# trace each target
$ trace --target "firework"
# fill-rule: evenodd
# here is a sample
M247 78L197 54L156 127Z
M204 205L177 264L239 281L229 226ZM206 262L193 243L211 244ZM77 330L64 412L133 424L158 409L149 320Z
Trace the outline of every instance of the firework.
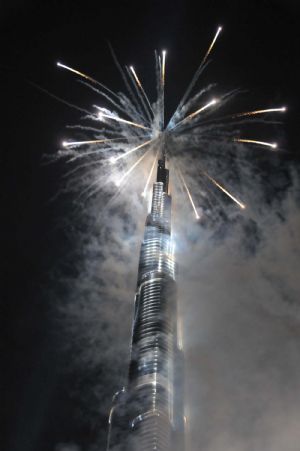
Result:
M241 209L245 209L246 208L245 204L244 204L240 201L227 190L219 183L212 177L204 171L203 170L203 174L217 187L224 193L234 201Z
M153 161L153 165L152 163L151 169L148 176L145 187L142 193L142 197L145 197L151 180L156 163L158 156L158 152L157 152L154 160Z
M124 174L120 179L115 182L117 187L121 186L121 185L125 179L129 176L134 169L140 164L147 154L147 152L139 158Z
M188 196L190 202L195 214L196 219L200 219L200 215L199 217L196 207L189 189L187 186L186 182L180 170L178 171L179 175L179 176L182 182Z
M277 148L277 143L272 143L261 141L249 139L235 138L234 140L235 142L244 143L250 143L268 147L272 147L270 148L275 149Z
M236 118L240 117L251 116L259 115L268 113L277 112L284 112L286 111L286 107L278 107L280 108L275 108L263 109L246 112L238 113L232 116L232 118Z
M154 140L152 139L151 139L133 148L121 155L120 155L117 157L112 156L110 159L110 162L114 164L119 160L123 158L125 158L130 154L144 147L149 144Z
M117 174L114 185L120 187L137 166L143 163L146 168L147 178L141 197L145 197L153 174L156 160L160 154L169 160L170 168L177 166L178 179L186 194L196 219L200 219L197 206L197 193L193 194L187 184L191 176L203 186L207 180L205 191L208 197L210 183L240 208L245 210L245 203L241 201L226 188L226 170L216 173L217 167L214 163L217 150L220 146L225 150L218 153L218 166L222 162L226 163L226 150L232 143L244 145L259 145L273 150L277 148L277 144L254 139L240 138L240 130L235 129L236 124L242 125L254 116L258 122L260 116L287 111L285 107L273 107L231 114L221 117L215 113L227 104L239 91L236 90L215 98L211 96L212 85L197 91L196 84L214 49L223 27L218 27L199 66L173 114L165 126L164 102L166 81L166 50L159 53L155 52L156 80L156 88L155 100L151 102L133 66L122 68L113 52L113 56L127 89L127 93L116 93L92 77L65 64L57 63L59 67L68 71L80 78L82 83L92 89L96 96L101 97L101 105L93 105L94 112L84 115L84 123L72 127L87 135L85 140L65 140L62 144L64 150L58 154L65 157L68 162L73 162L79 158L84 161L78 167L71 171L72 175L80 173L86 185L82 191L90 196L109 184L112 173ZM197 164L184 164L190 152L197 151ZM187 171L194 172L186 179ZM261 122L267 122L263 116Z

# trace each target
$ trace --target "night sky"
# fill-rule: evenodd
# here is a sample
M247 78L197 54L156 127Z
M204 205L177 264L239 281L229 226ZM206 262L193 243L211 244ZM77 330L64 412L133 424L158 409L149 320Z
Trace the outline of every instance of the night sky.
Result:
M62 163L47 165L45 155L53 155L68 132L64 125L78 121L78 113L46 93L42 89L85 108L92 103L92 95L69 74L56 68L55 61L62 61L92 76L116 90L124 90L123 84L113 63L107 43L110 40L122 64L135 64L144 82L145 89L150 93L154 86L153 50L167 48L167 114L173 110L198 64L219 24L225 28L213 57L213 62L202 82L216 81L226 88L242 87L250 91L246 103L250 108L287 105L288 110L277 136L284 150L282 163L299 168L298 132L299 128L299 31L300 7L296 0L211 1L151 1L135 3L130 1L85 2L57 1L35 2L17 0L0 4L0 26L1 60L0 65L2 116L1 159L2 175L1 180L2 230L4 281L4 338L3 352L4 396L1 402L6 444L2 449L6 451L60 451L58 443L77 443L85 450L97 441L98 429L104 428L105 418L95 414L85 416L77 394L96 378L105 380L102 368L86 376L83 383L76 373L65 371L73 355L61 352L60 320L51 301L51 290L64 292L62 287L57 288L55 270L64 266L64 257L73 253L73 243L62 224L70 210L71 194L56 197L63 171ZM74 275L69 266L64 270Z

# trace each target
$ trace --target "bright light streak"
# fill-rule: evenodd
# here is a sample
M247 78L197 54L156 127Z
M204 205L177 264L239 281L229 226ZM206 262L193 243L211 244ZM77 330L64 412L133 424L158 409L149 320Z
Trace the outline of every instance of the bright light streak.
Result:
M101 112L98 113L98 117L101 121L104 118L108 118L114 120L118 122L124 123L140 128L147 130L151 130L150 128L137 123L133 122L120 118L116 116L108 115Z
M114 164L115 163L119 160L126 157L130 154L138 150L152 142L155 139L151 139L131 149L125 153L117 157L112 157L110 158L110 162Z
M158 154L159 150L156 154L155 158L152 165L149 175L147 179L145 187L141 195L143 196L141 197L145 197L147 192L150 181L152 176L156 161L157 161Z
M112 421L112 417L115 407L114 405L110 410L108 422L110 425Z
M189 431L189 417L186 415L183 416L183 418L185 431L188 435Z
M216 104L219 101L216 99L212 99L212 100L202 107L194 112L190 114L183 119L179 122L175 124L173 128L171 128L171 130L177 127L184 122L185 122L190 119L204 111L210 107Z
M161 61L162 59L161 66L161 96L159 104L160 103L161 104L160 109L160 130L163 131L164 127L165 118L164 105L164 99L165 79L165 66L166 52L164 49L162 52L162 56Z
M207 109L213 105L215 105L217 103L217 99L212 99L212 101L211 101L205 105L201 108L192 113L185 118L184 120L186 120L190 119Z
M162 83L163 87L165 83L165 64L166 56L166 52L164 49L162 52Z
M204 171L203 172L210 181L229 197L237 204L239 205L241 209L245 209L246 207L246 205L241 202L235 197L230 193L221 185L213 178L208 174Z
M137 76L137 75L133 67L134 66L130 66L130 69L136 81L137 85L141 88L142 86L140 81Z
M72 142L64 141L62 143L63 147L67 147L84 145L89 144L95 144L109 142L117 140L123 140L123 138L113 138L111 139L102 139L98 140L80 141L76 141Z
M149 108L153 115L154 117L154 113L151 105L147 95L133 67L134 66L130 66L130 69L138 86L141 90L144 97L149 107Z
M127 176L131 175L130 174L135 168L145 157L148 153L148 150L146 153L139 158L123 176L115 182L116 186L119 187Z
M256 110L248 112L239 113L232 116L232 118L247 116L251 116L256 115L263 114L271 112L284 112L286 111L286 107L282 107L278 108L272 108L268 109Z
M277 143L271 143L260 141L248 139L234 139L234 142L247 143L251 143L260 145L270 147L274 149L278 148L277 147Z
M77 70L70 67L59 62L57 62L57 66L67 70L80 76L88 80L93 82L94 83L99 83L96 80L89 76Z
M182 350L183 348L182 330L182 327L180 318L178 316L178 343L177 343L179 350Z
M200 219L200 216L199 216L193 200L191 194L189 190L182 174L180 170L179 171L179 175L181 179L187 193L189 199L192 206L197 220Z
M174 117L178 112L182 110L182 108L186 102L200 75L207 59L212 50L219 35L223 28L219 26L211 44L210 45L205 55L193 77L192 80L189 85L183 96L176 109L175 112L171 118L168 125L171 123ZM176 127L171 127L173 128L177 127L175 126Z
M205 55L201 64L202 67L203 65L207 59L212 50L219 35L222 30L222 28L223 27L219 26L215 35L208 49L206 54Z

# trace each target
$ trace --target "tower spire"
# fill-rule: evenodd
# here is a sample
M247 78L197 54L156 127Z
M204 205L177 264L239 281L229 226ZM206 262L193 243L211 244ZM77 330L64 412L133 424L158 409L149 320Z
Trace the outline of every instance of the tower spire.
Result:
M163 192L168 194L169 175L169 171L165 166L166 163L165 154L163 153L161 158L158 160L157 175L157 182L159 182L163 183Z

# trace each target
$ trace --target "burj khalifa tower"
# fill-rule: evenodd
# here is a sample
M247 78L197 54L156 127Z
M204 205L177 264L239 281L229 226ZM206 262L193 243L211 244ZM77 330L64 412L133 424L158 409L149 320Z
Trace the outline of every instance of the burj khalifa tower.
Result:
M146 219L144 238L141 245L132 331L129 371L127 385L114 395L112 407L110 412L107 451L159 451L184 450L183 393L183 356L179 344L177 325L176 264L174 257L174 245L171 232L171 197L169 193L169 171L166 167L165 154L158 160L157 177L153 187L151 210Z

